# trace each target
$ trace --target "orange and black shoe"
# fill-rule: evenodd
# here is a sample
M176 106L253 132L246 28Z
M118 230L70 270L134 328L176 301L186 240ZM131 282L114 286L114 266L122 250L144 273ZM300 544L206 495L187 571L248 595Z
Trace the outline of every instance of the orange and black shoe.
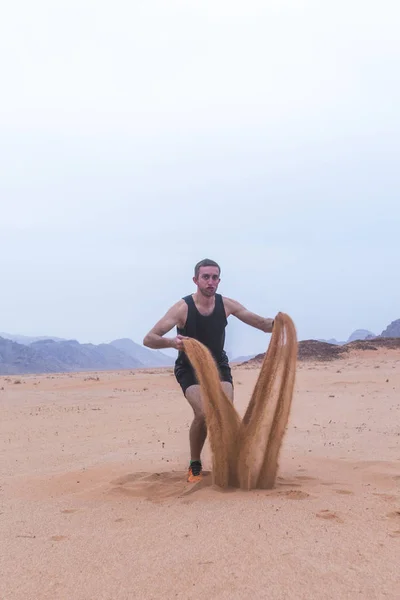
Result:
M189 467L187 481L191 483L196 483L201 481L202 479L202 465L201 461L191 461Z

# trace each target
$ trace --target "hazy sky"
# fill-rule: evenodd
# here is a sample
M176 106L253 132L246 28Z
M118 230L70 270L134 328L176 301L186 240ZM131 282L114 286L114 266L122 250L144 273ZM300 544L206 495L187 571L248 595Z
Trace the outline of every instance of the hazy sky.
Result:
M213 0L192 1L15 0L4 5L0 22L1 91L0 96L0 331L31 335L53 335L97 343L124 336L139 341L171 304L195 289L191 280L194 263L207 256L222 263L221 292L267 317L284 310L294 318L300 339L318 337L344 339L357 327L379 332L400 315L400 70L399 5L397 1L237 1ZM264 351L270 337L230 319L227 349L235 354Z

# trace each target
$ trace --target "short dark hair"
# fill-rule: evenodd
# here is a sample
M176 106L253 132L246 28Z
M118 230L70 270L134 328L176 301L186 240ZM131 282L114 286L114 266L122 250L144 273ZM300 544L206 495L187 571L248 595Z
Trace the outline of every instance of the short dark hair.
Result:
M219 264L214 261L210 259L204 259L202 260L196 264L194 271L195 277L198 278L200 269L202 267L212 266L218 268L220 274L221 270Z

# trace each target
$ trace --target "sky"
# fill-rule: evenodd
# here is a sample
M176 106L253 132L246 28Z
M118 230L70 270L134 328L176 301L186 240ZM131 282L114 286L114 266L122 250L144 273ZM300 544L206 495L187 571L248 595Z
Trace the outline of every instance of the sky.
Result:
M398 33L400 6L395 0L370 1L248 0L159 1L17 0L4 6L0 23L0 210L0 331L29 335L52 335L96 344L127 336L138 342L173 303L196 289L192 281L194 263L206 257L218 261L222 268L219 292L244 304L250 310L268 318L285 311L295 322L299 339L333 338L344 340L358 327L378 333L400 316L400 165L400 40ZM270 337L231 318L227 330L227 351L236 356L265 351Z

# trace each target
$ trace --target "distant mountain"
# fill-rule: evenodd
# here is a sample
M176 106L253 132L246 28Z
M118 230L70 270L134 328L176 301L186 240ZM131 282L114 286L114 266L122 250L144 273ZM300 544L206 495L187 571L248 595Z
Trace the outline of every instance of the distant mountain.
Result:
M345 344L347 342L342 341L338 341L334 338L332 338L327 340L323 339L317 339L316 341L323 343L327 343L332 345L336 345L340 346Z
M387 326L387 328L381 333L381 337L394 338L400 337L400 319L397 319Z
M139 368L144 366L141 362L116 348L108 344L95 345L91 344L81 344L74 340L57 342L52 340L43 340L24 345L0 337L0 374L16 374L82 371L105 370Z
M348 339L347 342L348 343L361 340L370 339L376 337L375 334L368 330L362 329L358 329L351 334Z
M354 341L376 338L375 334L367 330L362 329L358 329L352 333L349 337L347 341L339 341L334 338L328 339L329 340L323 339L317 339L318 342L341 346Z
M5 332L0 332L0 337L16 342L20 344L29 345L35 342L45 340L61 341L65 341L65 339L51 336L36 336L38 337L20 335L4 333Z
M122 351L131 357L141 362L145 367L156 367L173 366L175 359L157 350L151 350L136 343L132 340L128 338L122 338L110 342L110 345Z
M250 354L252 355L241 356L234 358L229 361L232 363L240 363L245 362L252 359L257 355L254 354Z

